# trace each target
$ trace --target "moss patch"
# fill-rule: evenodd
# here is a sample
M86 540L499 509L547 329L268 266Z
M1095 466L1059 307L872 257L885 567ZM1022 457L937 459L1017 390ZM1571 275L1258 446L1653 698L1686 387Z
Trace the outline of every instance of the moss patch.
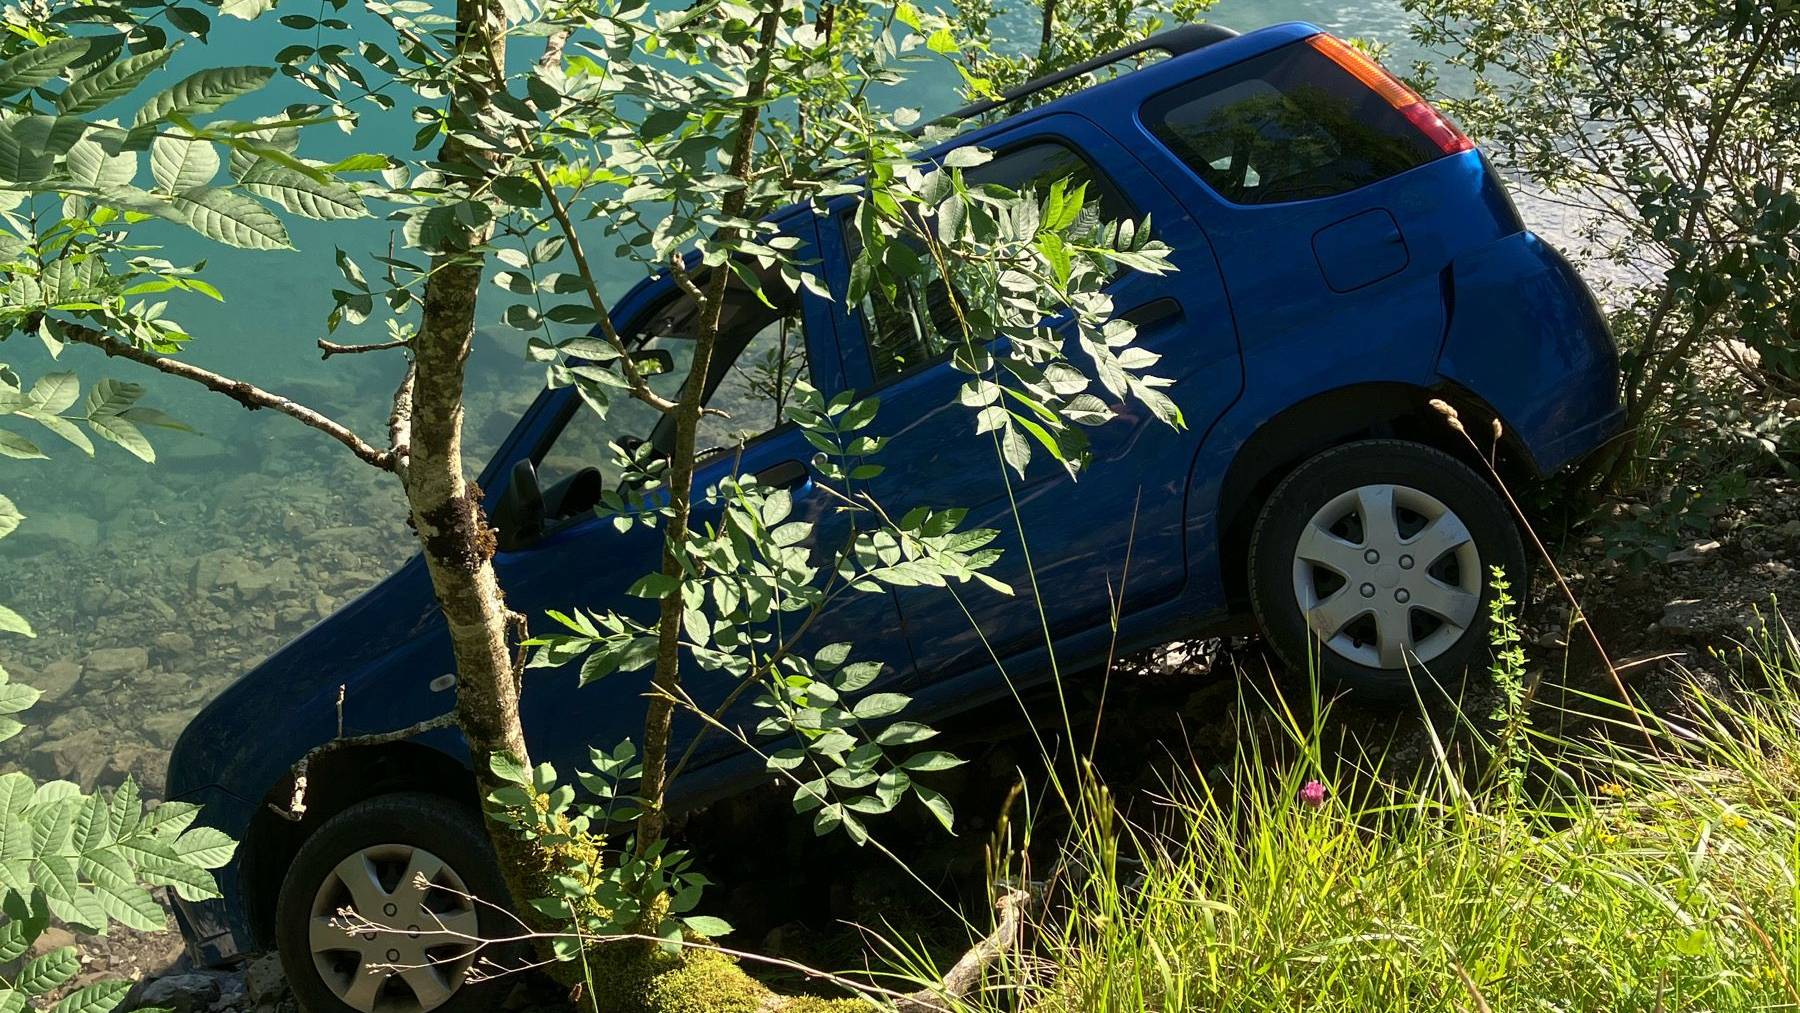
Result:
M860 1000L778 995L745 972L734 959L713 951L689 949L673 956L656 947L627 943L612 943L590 948L588 960L600 1013L870 1013L873 1007Z

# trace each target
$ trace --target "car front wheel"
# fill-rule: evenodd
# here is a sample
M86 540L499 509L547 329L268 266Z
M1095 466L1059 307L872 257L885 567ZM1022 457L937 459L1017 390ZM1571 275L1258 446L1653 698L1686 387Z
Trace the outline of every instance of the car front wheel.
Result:
M421 793L397 793L362 801L334 816L304 841L285 877L278 900L276 934L284 971L302 1008L310 1013L468 1013L494 1008L498 1001L489 987L466 980L478 958L494 955L479 944L506 934L510 920L502 913L508 896L478 816L450 799Z
M1266 502L1254 530L1250 550L1250 586L1253 609L1273 649L1290 667L1302 670L1315 662L1324 681L1392 697L1411 697L1413 679L1426 672L1446 686L1457 685L1469 664L1486 662L1491 567L1500 567L1523 599L1524 553L1517 526L1498 492L1464 463L1432 447L1400 440L1366 440L1334 448L1305 461L1278 485Z

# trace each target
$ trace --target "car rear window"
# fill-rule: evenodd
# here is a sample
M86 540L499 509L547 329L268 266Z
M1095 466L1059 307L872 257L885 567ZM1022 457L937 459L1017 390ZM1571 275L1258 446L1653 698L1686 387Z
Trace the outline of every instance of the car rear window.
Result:
M1387 100L1303 40L1202 77L1151 99L1142 109L1143 122L1165 145L1226 199L1241 204L1267 204L1330 196L1356 189L1442 157L1444 153Z

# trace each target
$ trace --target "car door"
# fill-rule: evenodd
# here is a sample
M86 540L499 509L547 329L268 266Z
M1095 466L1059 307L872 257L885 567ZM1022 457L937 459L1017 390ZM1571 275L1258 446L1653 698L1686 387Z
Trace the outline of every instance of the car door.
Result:
M1107 624L1116 605L1124 611L1170 599L1183 585L1183 492L1199 437L1241 391L1242 377L1236 334L1218 270L1203 233L1157 179L1092 121L1067 113L1049 116L979 142L996 153L994 160L966 174L971 180L1043 187L1067 175L1083 176L1108 217L1150 218L1157 236L1172 247L1176 273L1161 277L1125 271L1109 285L1118 312L1138 323L1138 345L1164 356L1153 372L1176 381L1170 392L1184 414L1187 428L1178 431L1159 421L1139 402L1116 405L1116 418L1089 432L1092 457L1078 482L1040 450L1023 478L1005 473L992 435L976 435L974 411L958 403L957 393L965 378L947 363L946 343L920 339L928 330L873 297L840 320L851 377L882 398L877 429L893 436L883 474L870 482L870 490L896 515L915 505L970 508L967 526L996 527L1004 554L993 573L1016 590L1011 597L971 584L952 596L937 588L904 589L899 595L921 679L936 680L1043 643L1046 625L1054 638Z
M718 450L697 468L691 524L698 530L719 519L720 507L704 502L703 491L730 474L753 474L791 491L794 518L813 522L815 560L822 560L841 543L848 522L818 486L811 462L812 448L757 384L767 380L766 367L808 377L828 396L844 388L833 310L804 289L779 314L736 343L729 332L721 338L707 405L727 411L731 417L706 416L698 446ZM531 617L534 630L550 628L546 610L618 611L646 622L653 620L657 603L624 594L632 582L661 566L662 532L639 525L619 532L611 519L590 514L553 523L543 537L524 547L499 553L495 561L512 608ZM539 758L553 761L566 776L586 763L589 746L611 747L627 738L641 740L646 672L619 673L579 688L577 664L553 670L528 671L521 716ZM527 456L536 463L547 502L555 489L604 457L608 443L623 437L659 440L670 423L639 402L619 398L603 421L566 389L547 392L537 408L536 435L520 441L514 460ZM910 671L913 664L898 626L895 602L889 594L840 595L815 619L802 643L812 645L855 640L861 657L888 662L897 671ZM672 348L678 374L686 371L677 336L686 297L665 283L634 295L622 334L645 336L646 346ZM723 700L736 683L723 672L706 672L684 657L684 689L708 708ZM712 733L694 755L697 766L737 750L729 736ZM692 714L678 713L670 747L680 755L701 725ZM787 231L811 247L816 231L809 215L790 220ZM752 693L729 716L747 726ZM603 480L612 488L618 476L608 473ZM746 305L756 299L745 289Z

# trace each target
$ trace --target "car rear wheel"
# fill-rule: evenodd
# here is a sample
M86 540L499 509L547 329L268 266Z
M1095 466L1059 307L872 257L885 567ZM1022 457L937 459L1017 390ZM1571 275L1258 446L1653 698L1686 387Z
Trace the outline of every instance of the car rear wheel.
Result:
M1250 551L1251 598L1258 619L1272 647L1287 665L1302 670L1315 662L1324 680L1380 695L1410 698L1413 678L1426 672L1445 685L1458 685L1469 664L1486 661L1491 566L1501 566L1517 589L1526 570L1518 529L1496 490L1464 463L1434 448L1399 440L1368 440L1333 448L1305 462L1282 481L1266 501L1253 533Z
M508 896L478 816L449 799L420 793L382 795L353 805L330 819L303 843L284 880L277 905L277 941L284 970L302 1008L311 1013L463 1013L494 1008L498 1001L490 985L465 980L477 959L496 956L491 950L478 950L478 940L500 938L511 921L501 912Z

